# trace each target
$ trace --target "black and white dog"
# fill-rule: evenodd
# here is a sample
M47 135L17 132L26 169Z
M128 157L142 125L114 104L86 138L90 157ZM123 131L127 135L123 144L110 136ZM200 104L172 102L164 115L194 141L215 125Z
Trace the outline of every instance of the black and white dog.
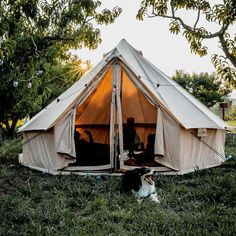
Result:
M143 167L144 168L137 168L132 170L128 170L124 175L122 181L122 190L127 193L133 193L140 203L141 203L143 199L148 198L157 203L161 202L158 199L154 180L153 179L154 172L151 169Z

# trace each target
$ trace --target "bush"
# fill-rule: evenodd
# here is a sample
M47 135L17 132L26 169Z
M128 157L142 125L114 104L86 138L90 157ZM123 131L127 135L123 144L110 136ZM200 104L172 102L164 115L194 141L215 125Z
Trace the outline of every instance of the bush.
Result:
M235 121L236 119L236 107L234 106L232 106L226 110L225 120L230 121Z
M12 139L6 139L1 143L0 150L0 163L3 164L12 164L18 162L18 156L22 151L23 144L22 140L22 136L19 136L19 137Z
M232 157L232 158L236 159L236 133L227 133L226 137L225 146L225 150L226 158Z

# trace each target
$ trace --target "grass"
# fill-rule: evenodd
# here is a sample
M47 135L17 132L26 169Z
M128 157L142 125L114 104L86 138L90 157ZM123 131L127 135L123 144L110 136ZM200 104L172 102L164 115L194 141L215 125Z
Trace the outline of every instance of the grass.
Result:
M236 223L236 170L235 147L230 146L234 158L224 164L220 167L196 172L182 176L155 176L161 204L157 204L145 200L140 206L133 196L128 196L120 192L121 177L107 176L103 177L87 176L54 176L45 174L22 167L17 162L17 152L13 153L6 152L10 147L19 145L21 140L13 140L5 143L0 149L0 235L125 235L235 235Z

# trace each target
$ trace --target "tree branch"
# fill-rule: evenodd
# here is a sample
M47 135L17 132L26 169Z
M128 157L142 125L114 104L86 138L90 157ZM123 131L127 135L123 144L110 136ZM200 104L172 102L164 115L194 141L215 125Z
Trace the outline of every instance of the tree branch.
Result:
M235 68L236 68L236 61L235 57L232 56L227 47L227 44L223 36L224 35L219 35L219 39L222 47L222 49L226 56Z
M42 39L42 41L46 41L44 40L49 41L73 41L76 39L72 37L66 37L62 35L50 35L52 36L47 36Z
M198 22L200 18L200 9L198 9L198 14L197 19L194 25L193 29L195 30Z
M184 29L189 31L193 34L197 35L202 38L204 39L208 39L212 38L219 37L219 36L224 34L228 27L228 25L224 25L220 30L214 33L210 33L206 35L198 32L195 32L198 30L184 23L184 20L183 22L182 18L174 16L166 15L162 15L154 13L152 13L152 15L147 16L150 18L159 17L171 19L179 21L182 26ZM195 25L197 23L196 21Z
M64 36L64 32L65 32L67 27L69 24L69 22L67 22L66 25L62 31L61 34L50 35L46 36L45 37L41 39L39 43L35 43L35 42L32 36L31 37L32 43L33 41L34 48L29 48L29 50L25 51L22 57L21 64L23 60L34 52L38 55L40 55L37 53L47 48L48 46L48 44L44 42L61 41L65 41L63 42L70 41L74 41L78 35L75 37L68 37ZM87 15L80 26L82 27L90 21L93 19L91 18L89 19Z
M35 48L35 52L37 56L39 56L38 51L37 45L36 44L33 38L33 36L31 36L31 39Z
M172 16L175 17L174 5L173 0L171 0L170 4L171 8Z
M195 35L203 39L208 39L217 38L218 36L221 45L222 47L222 51L223 51L225 55L235 68L236 68L236 61L235 57L231 54L227 46L227 42L225 41L224 36L225 33L228 28L229 24L223 25L220 30L213 33L209 32L208 33L208 34L201 33L199 30L199 28L196 28L198 21L199 23L200 15L200 9L198 9L198 14L197 19L193 27L189 26L190 25L185 24L182 18L175 16L173 7L171 4L172 14L173 15L161 15L154 12L151 13L153 14L147 17L151 18L156 17L160 17L174 20L178 21L182 26L185 30L187 30L194 35Z

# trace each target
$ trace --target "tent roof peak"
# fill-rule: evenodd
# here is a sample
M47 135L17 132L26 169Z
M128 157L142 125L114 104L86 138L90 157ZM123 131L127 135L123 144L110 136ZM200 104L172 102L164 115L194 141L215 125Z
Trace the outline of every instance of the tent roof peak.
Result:
M124 39L122 39L112 50L105 54L103 59L99 63L67 90L59 97L62 102L56 102L58 98L49 105L47 109L44 109L39 113L29 122L22 127L20 131L37 130L46 130L54 125L57 120L65 114L68 110L84 92L85 88L85 84L88 84L94 80L94 78L101 77L104 72L105 74L109 67L112 63L113 59L118 58L137 76L145 87L162 103L165 108L171 112L178 122L188 129L193 128L216 128L225 129L228 125L222 120L214 114L206 107L180 86L173 80L166 75L144 57L143 57L141 52L137 50Z

